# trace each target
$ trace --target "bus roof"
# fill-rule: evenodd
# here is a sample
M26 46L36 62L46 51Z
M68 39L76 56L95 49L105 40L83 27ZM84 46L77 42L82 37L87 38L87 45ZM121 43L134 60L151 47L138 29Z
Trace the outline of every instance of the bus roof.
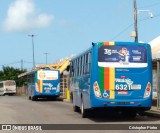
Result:
M119 42L110 41L106 42L92 42L93 47L95 45L109 44L119 44L117 45L121 44L124 45L122 44L127 45L150 45L148 43L136 42Z
M60 70L47 69L41 69L37 70L33 70L23 73L19 75L18 74L18 78L24 77L28 75L32 74L40 70L47 70L58 71Z
M91 51L91 47L86 50L75 56L70 60L74 60L80 56Z

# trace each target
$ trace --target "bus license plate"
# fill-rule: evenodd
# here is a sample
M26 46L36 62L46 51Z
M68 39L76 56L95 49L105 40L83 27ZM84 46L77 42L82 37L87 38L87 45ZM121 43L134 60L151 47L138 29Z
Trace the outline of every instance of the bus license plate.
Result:
M131 90L140 90L141 89L141 85L139 84L134 84L132 85L131 86Z
M50 92L49 88L48 90L47 88L46 92Z

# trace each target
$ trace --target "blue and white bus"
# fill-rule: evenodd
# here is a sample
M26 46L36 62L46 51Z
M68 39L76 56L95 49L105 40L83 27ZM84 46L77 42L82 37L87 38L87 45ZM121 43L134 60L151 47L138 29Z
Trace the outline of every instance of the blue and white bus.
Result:
M28 88L27 90L29 99L31 99L33 101L38 99L39 98L55 98L60 96L60 72L57 70L43 69L39 69L41 70L34 70L30 72L29 71L26 75L27 81L27 88Z
M152 68L151 49L149 44L129 42L101 42L99 43L92 43L92 47L88 50L76 57L71 60L70 74L71 74L70 88L73 94L72 99L73 103L74 111L78 111L78 109L82 109L81 110L82 117L87 117L89 109L100 108L112 109L121 111L122 113L130 116L135 117L137 112L149 110L151 108L152 98Z

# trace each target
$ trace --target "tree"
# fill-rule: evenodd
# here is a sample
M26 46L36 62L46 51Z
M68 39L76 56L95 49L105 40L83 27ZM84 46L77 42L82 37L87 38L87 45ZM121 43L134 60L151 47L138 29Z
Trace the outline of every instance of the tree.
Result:
M28 70L21 70L16 68L10 67L9 66L5 67L3 65L2 71L0 71L0 81L7 80L15 80L17 86L22 86L24 84L25 80L24 78L18 78L18 75L27 71Z

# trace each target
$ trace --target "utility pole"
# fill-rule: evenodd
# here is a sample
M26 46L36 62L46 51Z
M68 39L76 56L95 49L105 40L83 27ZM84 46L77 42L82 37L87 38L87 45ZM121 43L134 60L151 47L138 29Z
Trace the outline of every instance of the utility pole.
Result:
M21 59L21 70L23 70L23 59Z
M134 24L135 38L135 42L138 42L138 34L137 21L137 9L136 0L134 0Z
M47 53L43 53L46 55L46 65L47 63L47 55L50 53L45 52Z
M33 34L27 36L32 37L32 46L33 54L32 52L33 56L33 69L35 66L35 62L34 49L34 36L37 36Z

